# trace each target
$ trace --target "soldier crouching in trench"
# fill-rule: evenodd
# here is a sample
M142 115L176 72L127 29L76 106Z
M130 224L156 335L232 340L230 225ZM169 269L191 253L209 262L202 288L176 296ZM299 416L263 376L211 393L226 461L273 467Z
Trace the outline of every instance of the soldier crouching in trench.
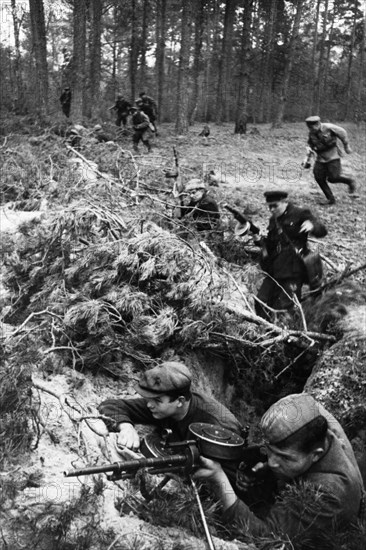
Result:
M361 475L350 443L340 424L327 410L310 395L304 393L290 395L273 404L262 418L260 424L264 440L264 447L267 459L252 466L250 475L238 471L237 484L235 491L219 463L201 456L201 468L193 475L195 479L210 481L223 507L223 523L234 536L264 537L277 536L283 541L289 541L291 549L318 549L331 548L327 543L338 530L350 532L350 527L360 521L365 521L365 492ZM255 487L260 481L260 471L268 471L274 479L276 490L264 513L253 513L247 504L237 497L237 488L244 492L250 489L255 492Z

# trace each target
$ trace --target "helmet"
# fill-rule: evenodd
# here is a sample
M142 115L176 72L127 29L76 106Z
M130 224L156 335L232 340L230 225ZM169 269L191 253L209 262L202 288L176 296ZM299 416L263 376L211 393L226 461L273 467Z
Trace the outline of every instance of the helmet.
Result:
M97 131L102 130L102 126L99 124L98 124L94 126L94 131Z
M142 99L138 98L140 99L136 99L135 104L138 105L142 104L143 103Z
M189 180L185 186L185 191L191 191L199 189L206 189L206 187L204 183L201 179L197 178L192 178L194 179Z

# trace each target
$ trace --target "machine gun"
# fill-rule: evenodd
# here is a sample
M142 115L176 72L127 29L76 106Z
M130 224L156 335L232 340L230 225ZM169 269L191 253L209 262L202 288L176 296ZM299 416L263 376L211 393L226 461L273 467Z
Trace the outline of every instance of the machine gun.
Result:
M89 475L103 473L108 474L107 478L112 481L124 479L133 478L140 469L146 469L147 473L152 474L173 473L187 476L192 486L199 509L208 544L210 550L215 550L211 535L209 530L196 484L190 474L199 467L199 459L200 455L225 463L230 462L240 462L245 448L247 433L243 438L230 430L218 426L205 423L193 423L188 427L193 439L178 442L170 441L172 434L171 430L165 430L161 439L155 434L148 435L142 440L141 449L144 458L117 462L103 465L65 471L64 476L69 477ZM161 489L171 478L166 476L159 485ZM147 495L143 488L140 489L143 496L151 498L151 494Z
M236 209L226 204L224 206L227 210L233 214L234 218L238 221L238 225L235 229L236 234L241 236L245 234L249 231L254 235L258 235L260 233L260 229L249 220L241 213Z
M162 439L155 434L147 435L141 442L141 452L145 458L135 459L77 469L69 470L64 472L64 477L75 477L102 473L109 474L107 478L113 481L133 478L140 469L145 469L150 474L172 473L189 474L199 466L199 455L219 461L240 461L244 445L244 439L230 430L214 425L203 423L193 423L189 427L193 439L175 442L171 440L171 430L164 430Z

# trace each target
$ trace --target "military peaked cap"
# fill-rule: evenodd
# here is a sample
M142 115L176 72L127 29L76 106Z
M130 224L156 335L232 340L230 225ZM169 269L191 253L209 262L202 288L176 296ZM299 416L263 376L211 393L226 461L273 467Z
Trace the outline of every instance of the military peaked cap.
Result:
M305 122L308 124L315 124L319 122L320 122L320 117L316 115L317 116L311 116L305 119Z
M278 190L270 190L272 191L267 191L264 193L265 199L266 197L266 202L271 202L285 199L288 197L288 193L284 191Z

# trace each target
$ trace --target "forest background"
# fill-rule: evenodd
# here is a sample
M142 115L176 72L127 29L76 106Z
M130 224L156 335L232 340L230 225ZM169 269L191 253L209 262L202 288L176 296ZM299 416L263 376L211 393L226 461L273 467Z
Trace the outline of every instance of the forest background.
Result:
M317 113L325 119L361 121L365 115L365 31L364 4L356 0L293 0L131 0L127 2L102 0L54 1L33 0L25 1L8 0L1 3L2 34L0 67L1 71L1 104L4 111L53 118L60 109L59 98L62 88L67 85L71 86L73 96L71 118L75 124L85 118L108 119L108 107L112 105L118 92L133 101L141 90L158 100L160 122L175 122L176 133L185 133L194 121L234 122L239 133L243 116L256 123L270 122L274 125L302 120L305 115Z

